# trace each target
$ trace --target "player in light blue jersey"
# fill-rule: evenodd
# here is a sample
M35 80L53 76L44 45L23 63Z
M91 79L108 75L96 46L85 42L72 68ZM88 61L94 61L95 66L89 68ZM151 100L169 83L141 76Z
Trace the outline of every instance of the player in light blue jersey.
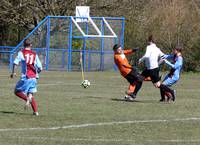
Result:
M33 110L33 115L39 115L36 101L35 100L33 95L36 91L37 93L37 84L38 72L39 74L42 69L42 66L40 61L39 58L36 53L31 50L32 45L28 39L26 41L25 39L24 46L25 48L21 51L19 51L17 56L14 61L11 77L12 78L16 75L15 70L17 65L21 62L21 78L17 83L15 89L15 95L22 99L26 101L25 109L27 106L31 105Z
M163 84L170 87L174 84L179 80L181 71L183 64L182 50L182 48L179 47L175 48L173 53L175 54L169 55L165 55L163 60L171 69L169 73L169 74L166 75L162 83ZM165 95L169 96L168 97L168 101L170 97L169 93L167 93L163 90L161 89L163 88L160 88L161 97L160 101L165 101ZM174 96L172 99L174 102L176 95L174 95L175 96L175 97ZM177 91L172 89L174 93L175 94L177 93L175 92ZM172 63L169 61L167 60L171 60L172 62Z

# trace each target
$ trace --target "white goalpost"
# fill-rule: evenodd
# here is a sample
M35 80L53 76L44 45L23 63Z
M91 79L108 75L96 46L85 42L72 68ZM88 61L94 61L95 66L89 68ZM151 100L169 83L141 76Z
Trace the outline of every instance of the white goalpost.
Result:
M76 19L73 19L75 18L71 16L71 18L73 22L84 37L102 37L107 38L105 37L110 38L117 38L117 36L109 24L104 17L102 18L104 23L106 24L106 26L110 32L111 34L112 35L107 35L103 34L95 23L92 19L89 14L90 10L89 12L89 7L87 6L77 6L76 9ZM91 35L85 34L85 33L79 25L78 23L84 22L92 24L92 25L94 29L97 33L97 35Z
M71 16L71 19L74 24L83 37L84 38L92 38L96 39L100 38L101 41L101 38L108 38L106 39L112 38L116 38L117 40L117 36L113 30L110 25L105 18L106 17L101 17L101 24L96 24L94 20L90 16L89 11L90 13L90 8L87 6L77 6L76 9L76 15L75 17ZM82 84L84 87L83 82L85 81L84 72L83 56L82 47L80 47L80 60L82 81ZM85 29L87 28L81 26L83 25L87 26L88 29L93 30L90 34ZM103 29L102 27L101 25L103 25ZM106 29L106 33L104 32ZM101 28L97 27L100 26Z

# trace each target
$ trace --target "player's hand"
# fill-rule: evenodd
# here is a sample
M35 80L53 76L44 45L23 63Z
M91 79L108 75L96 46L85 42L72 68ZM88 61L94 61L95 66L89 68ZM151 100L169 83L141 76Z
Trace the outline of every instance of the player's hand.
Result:
M37 73L39 73L43 70L40 68L39 68L37 69Z
M139 65L142 63L142 59L140 58L138 62L138 66Z
M166 57L167 56L163 55L162 54L161 59L166 59Z
M164 59L161 58L158 63L160 65L164 63L165 62Z
M10 76L10 78L12 78L16 77L16 73L12 73Z
M166 63L167 60L166 59L162 59L164 60L162 61Z
M139 50L139 47L135 47L137 48L133 48L132 51L135 52Z

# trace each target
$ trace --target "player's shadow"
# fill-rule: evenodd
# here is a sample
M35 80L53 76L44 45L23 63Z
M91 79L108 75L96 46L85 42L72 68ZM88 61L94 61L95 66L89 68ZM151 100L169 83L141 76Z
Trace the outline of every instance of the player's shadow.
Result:
M81 97L74 97L71 99L87 99L85 98L90 99L102 99L104 97L91 96L83 96Z
M0 111L0 114L7 114L20 115L28 115L30 114L24 113L22 113L10 111Z
M130 101L123 99L115 98L111 98L112 101L116 101L129 102L141 102L137 100Z
M124 102L137 103L160 103L158 101L154 100L138 100L128 101L124 99L115 98L111 98L112 101L120 101Z

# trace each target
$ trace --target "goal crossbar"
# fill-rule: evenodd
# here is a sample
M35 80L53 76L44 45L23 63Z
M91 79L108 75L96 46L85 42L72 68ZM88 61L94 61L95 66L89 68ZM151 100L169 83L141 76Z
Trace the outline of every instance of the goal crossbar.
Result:
M90 22L94 28L97 33L97 35L91 35L85 34L85 33L76 21L72 15L71 18L73 22L84 37L92 37L90 38L95 37L103 37L112 38L116 38L117 36L107 21L104 17L102 18L103 22L104 22L111 33L113 35L106 35L102 34L102 33L99 29L95 23L92 19L91 17L86 18L88 19L88 22Z

